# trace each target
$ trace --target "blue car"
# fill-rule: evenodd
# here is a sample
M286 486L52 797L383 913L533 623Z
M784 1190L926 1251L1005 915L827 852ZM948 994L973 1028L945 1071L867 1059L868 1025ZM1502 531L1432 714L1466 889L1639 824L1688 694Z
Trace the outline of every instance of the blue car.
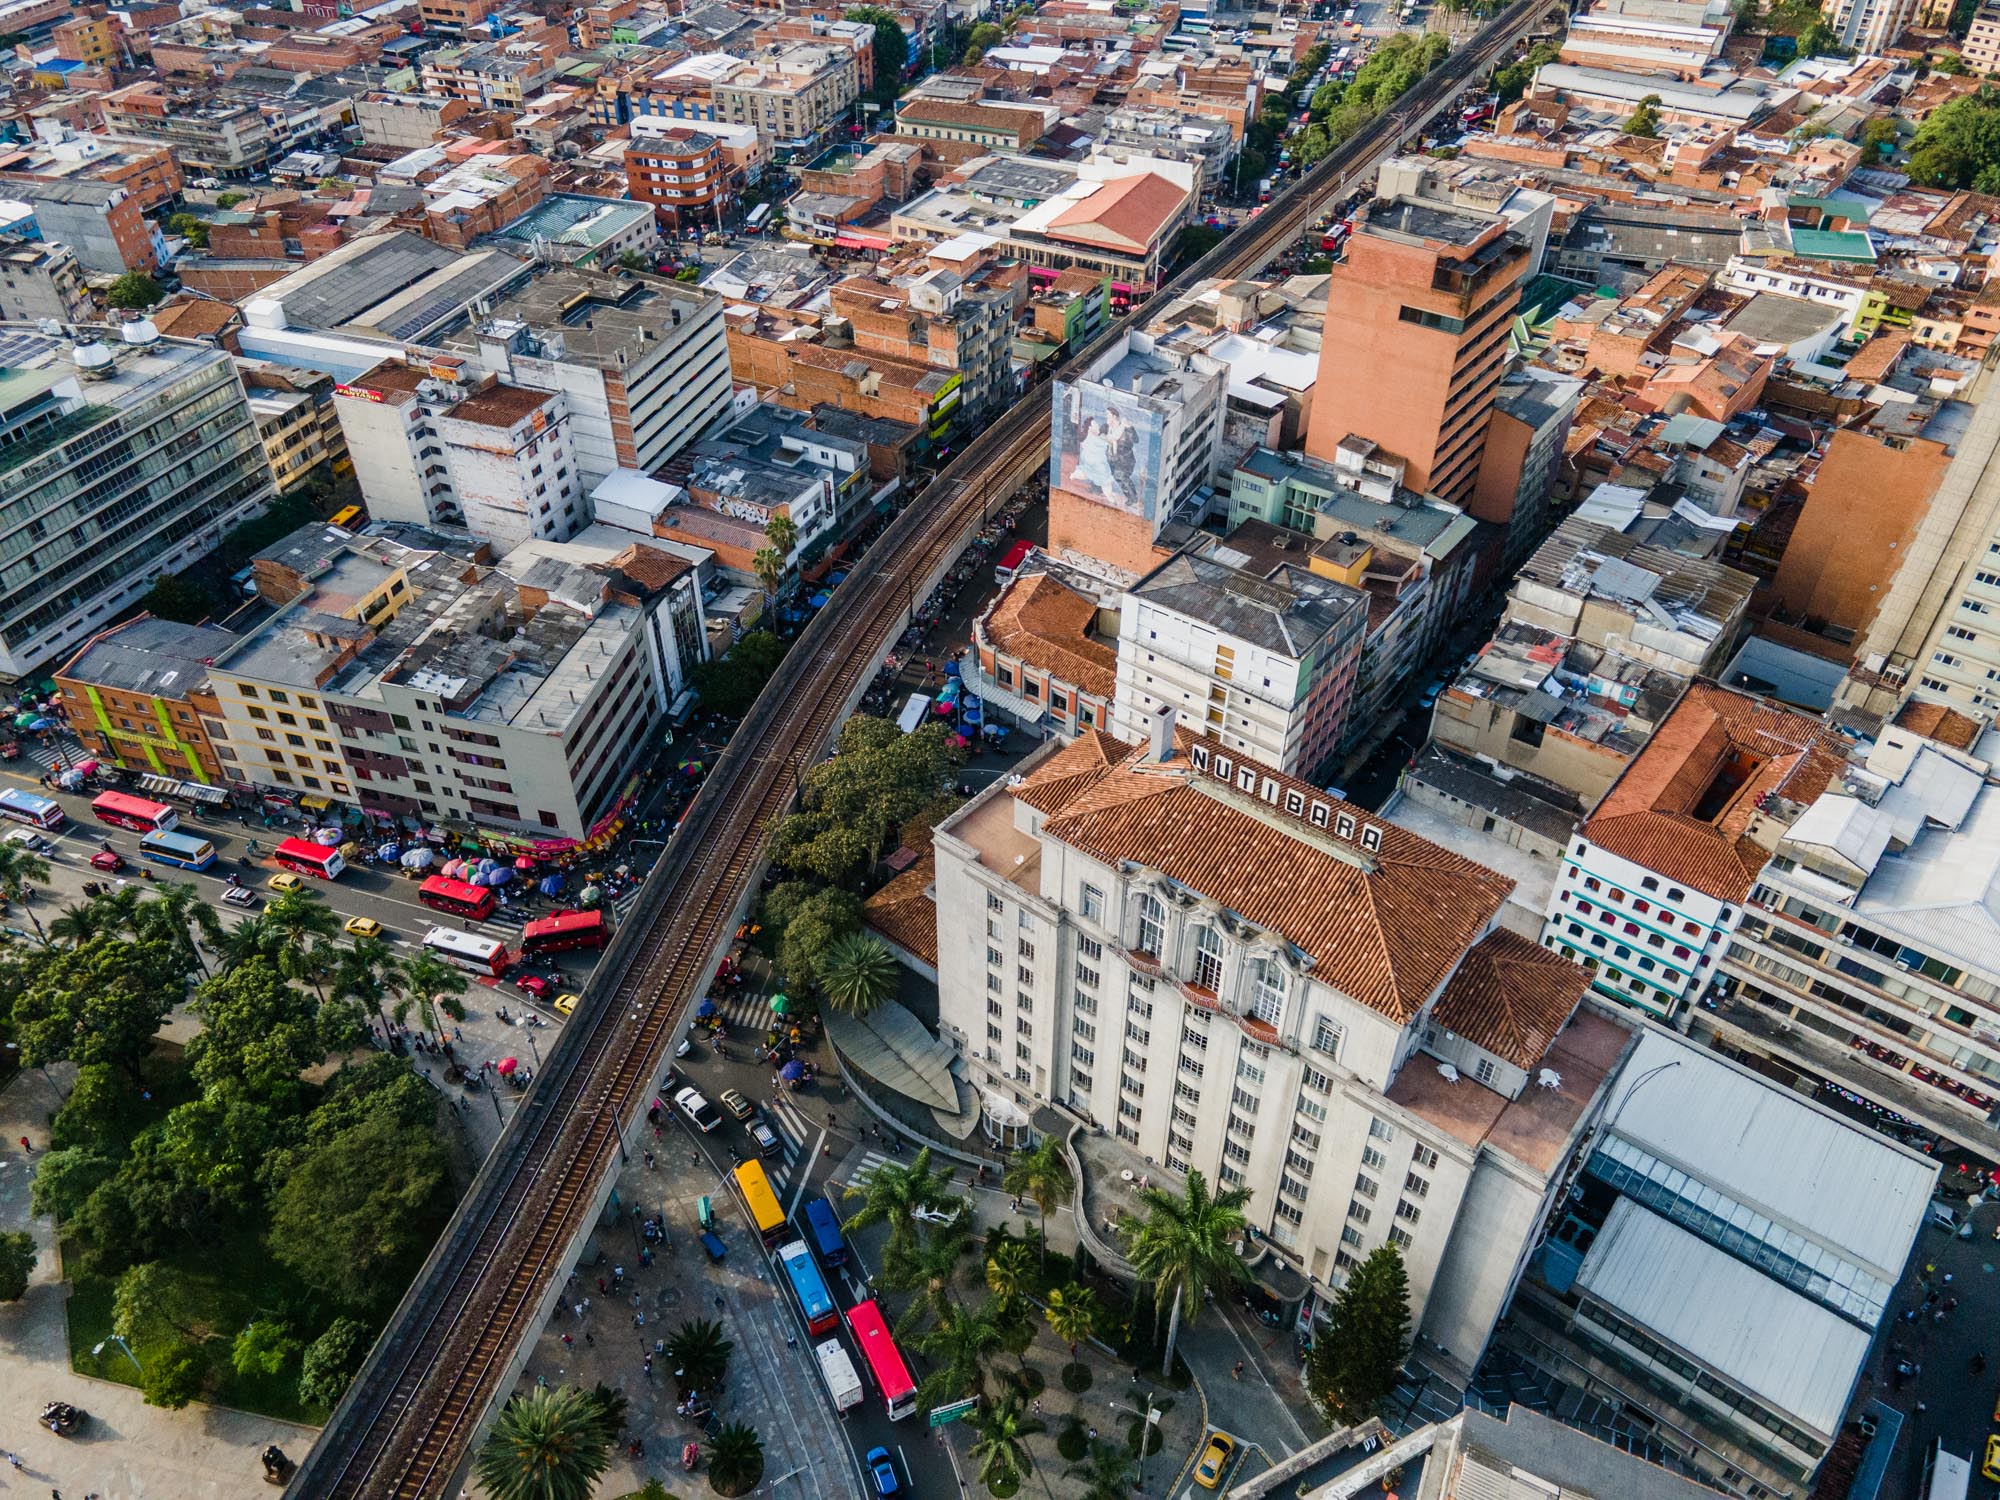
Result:
M877 1496L887 1497L898 1494L900 1490L897 1474L888 1448L879 1446L866 1453L865 1462L873 1481Z

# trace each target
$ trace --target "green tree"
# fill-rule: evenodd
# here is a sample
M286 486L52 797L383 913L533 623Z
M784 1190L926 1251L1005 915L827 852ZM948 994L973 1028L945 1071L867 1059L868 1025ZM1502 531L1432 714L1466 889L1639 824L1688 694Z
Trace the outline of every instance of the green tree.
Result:
M1623 125L1623 133L1633 137L1656 138L1659 132L1659 110L1662 103L1661 96L1650 94L1643 97Z
M853 933L840 938L824 951L817 965L819 985L833 1009L857 1017L864 1017L895 993L899 967L887 947L875 937L860 933Z
M25 1294L39 1253L32 1237L28 1232L0 1232L0 1302L19 1301Z
M951 759L945 726L932 724L906 735L886 720L857 714L842 727L838 754L813 766L804 777L799 810L779 822L774 829L773 858L784 868L810 871L837 885L857 877L875 856L888 852L890 838L903 822L927 807L950 782Z
M708 1460L711 1489L720 1496L731 1497L743 1495L761 1483L764 1467L763 1443L756 1431L745 1424L731 1423L720 1428L711 1437Z
M330 1409L337 1404L367 1355L373 1336L367 1325L348 1317L338 1317L307 1348L303 1356L298 1389L300 1400L310 1407Z
M215 201L216 207L221 210L226 211L247 200L250 195L244 192L235 190L228 190L220 193Z
M1027 1413L1020 1394L1009 1389L971 1420L978 1434L969 1451L977 1478L991 1490L1016 1486L1033 1470L1033 1461L1025 1439L1045 1430L1045 1423Z
M249 1323L234 1339L231 1352L232 1364L238 1374L247 1377L259 1374L275 1376L300 1352L300 1344L284 1323L261 1319Z
M1191 1171L1184 1198L1158 1187L1143 1188L1138 1196L1147 1213L1142 1221L1126 1215L1119 1225L1129 1259L1142 1281L1150 1284L1156 1298L1171 1307L1162 1371L1170 1376L1180 1322L1197 1314L1212 1287L1243 1281L1249 1276L1235 1242L1247 1228L1242 1208L1250 1196L1246 1188L1229 1188L1213 1193L1201 1171Z
M1136 1460L1135 1453L1122 1446L1105 1441L1090 1445L1088 1462L1066 1468L1064 1476L1082 1480L1083 1486L1076 1500L1128 1500L1133 1488Z
M1075 1192L1075 1177L1060 1141L1051 1135L1045 1135L1032 1146L1015 1151L1001 1179L1001 1188L1016 1198L1025 1198L1035 1203L1044 1223L1052 1210L1070 1202ZM1045 1233L1042 1242L1042 1260L1046 1264L1046 1237Z
M1910 145L1903 168L1917 184L1956 189L1976 186L1981 176L2000 163L2000 92L1989 85L1937 108L1919 125Z
M775 934L778 968L787 983L804 986L820 981L822 961L844 938L861 930L861 901L851 893L832 887L816 887L794 880L775 887L765 904L764 926Z
M725 1337L720 1322L704 1319L691 1319L679 1325L666 1340L666 1357L683 1391L716 1389L723 1383L734 1343Z
M747 632L723 658L703 661L694 668L691 678L705 708L732 718L746 713L780 663L786 645L768 628Z
M99 935L117 931L119 927L116 912L100 896L67 906L48 925L48 936L51 941L75 948Z
M162 574L141 601L141 609L155 617L186 624L196 624L208 618L214 611L214 595L205 585L180 575Z
M1083 1285L1072 1283L1064 1287L1052 1289L1047 1295L1045 1317L1052 1333L1067 1345L1072 1362L1077 1359L1080 1346L1094 1336L1101 1316L1101 1308L1094 1291Z
M31 1187L31 1207L35 1214L69 1220L79 1215L95 1190L118 1174L118 1162L109 1154L87 1145L50 1150L41 1160Z
M1393 1389L1409 1346L1409 1303L1407 1274L1398 1249L1385 1244L1370 1254L1351 1274L1336 1298L1328 1330L1314 1340L1307 1364L1308 1391L1328 1412L1352 1423L1376 1414Z
M21 905L27 912L38 936L46 947L48 939L32 906L35 889L46 885L50 876L50 864L44 857L16 844L0 843L0 891L11 902Z
M1823 19L1814 19L1796 38L1797 57L1805 58L1841 52L1837 35Z
M510 1398L475 1457L474 1471L485 1490L496 1500L587 1500L610 1463L610 1439L604 1435L601 1407L592 1394L573 1386L555 1388L541 1387Z
M112 1331L131 1345L149 1344L170 1336L198 1344L215 1335L208 1289L184 1270L165 1262L149 1262L127 1270L115 1284L112 1308Z
M994 1297L1003 1316L1011 1316L1016 1313L1034 1288L1034 1255L1029 1244L1015 1239L1002 1245L985 1259L984 1276L987 1287Z
M386 940L378 936L357 939L339 958L335 976L336 993L359 1004L387 1034L389 1021L384 1008L392 993L389 975L395 972L395 955Z
M851 7L844 12L844 19L869 23L874 29L873 43L875 86L878 101L886 105L900 95L910 60L909 40L894 12L884 7L871 5Z
M302 1153L270 1200L270 1241L273 1254L314 1288L346 1307L369 1308L394 1300L439 1229L451 1201L445 1150L432 1135L411 1135L389 1117L373 1116Z
M1862 129L1860 142L1865 152L1872 156L1880 157L1885 147L1892 151L1898 138L1897 122L1893 114L1873 117L1865 123Z
M1959 53L1947 51L1938 54L1930 59L1931 70L1938 73L1955 76L1964 76L1970 71ZM1803 40L1801 46L1803 51Z
M204 945L215 947L221 943L225 930L213 907L204 900L195 885L184 881L166 881L155 884L152 898L141 903L136 910L134 930L141 936L159 936L181 954L187 973L208 973L199 948Z
M985 1390L987 1367L1005 1347L1006 1334L998 1307L990 1302L973 1309L956 1303L949 1305L932 1329L915 1340L916 1346L935 1361L934 1367L919 1385L918 1400L924 1407L945 1404Z
M398 962L396 981L402 997L395 1014L400 1022L414 1005L426 1030L436 1039L442 1039L446 1029L440 1015L459 1021L465 1019L466 1011L460 999L468 987L463 973L427 950L420 950Z
M962 1222L933 1227L929 1233L914 1236L907 1246L884 1256L881 1278L893 1288L914 1294L895 1331L901 1336L914 1339L921 1329L941 1321L958 1302L957 1287L964 1278L966 1257L972 1246L969 1228Z
M203 1021L202 1030L188 1043L187 1054L194 1076L205 1088L228 1080L238 1081L256 1098L296 1103L304 1092L300 1074L324 1060L335 1041L358 1042L336 1019L347 1012L345 1006L321 1007L310 994L290 984L269 959L260 956L214 976L199 987L190 1007Z
M765 535L772 548L778 552L781 558L788 558L798 541L798 526L787 513L777 512L772 515L765 529Z
M952 1174L947 1170L933 1171L931 1149L924 1146L907 1166L894 1162L880 1163L860 1182L850 1182L845 1189L847 1199L861 1199L861 1206L850 1215L848 1222L856 1230L880 1223L888 1229L888 1248L891 1253L909 1248L916 1234L916 1209L963 1205L963 1200L948 1193Z
M1551 39L1536 43L1520 58L1497 69L1493 75L1492 85L1501 105L1512 103L1523 95L1541 67L1558 59L1561 45ZM1754 6L1755 0L1742 0Z
M83 1147L102 1152L119 1151L135 1131L135 1096L110 1067L100 1063L78 1068L67 1097L51 1123L51 1145L56 1148ZM48 1170L46 1157L36 1179Z
M12 1008L13 1034L28 1067L59 1060L113 1065L136 1083L143 1083L140 1065L163 1021L185 991L173 954L156 942L137 942L101 935L72 949L56 948L46 952L27 986L15 996Z
M163 299L164 291L153 277L143 272L127 271L113 282L106 295L107 304L111 309L140 310L152 307Z
M182 212L170 216L167 222L168 231L185 239L192 248L207 249L209 234L208 225L190 213Z
M963 57L968 66L977 64L987 50L1000 44L1006 38L1002 28L992 22L980 22L971 27Z
M141 1373L141 1390L146 1404L170 1410L181 1410L202 1394L208 1375L208 1361L205 1352L197 1343L181 1342L151 1357Z

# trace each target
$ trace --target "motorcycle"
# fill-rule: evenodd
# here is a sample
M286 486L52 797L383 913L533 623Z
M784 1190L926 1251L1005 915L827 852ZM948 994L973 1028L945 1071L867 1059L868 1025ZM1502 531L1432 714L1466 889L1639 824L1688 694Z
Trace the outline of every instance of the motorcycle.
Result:
M692 1471L696 1467L700 1454L699 1444L691 1441L684 1444L681 1455L681 1462L684 1470Z

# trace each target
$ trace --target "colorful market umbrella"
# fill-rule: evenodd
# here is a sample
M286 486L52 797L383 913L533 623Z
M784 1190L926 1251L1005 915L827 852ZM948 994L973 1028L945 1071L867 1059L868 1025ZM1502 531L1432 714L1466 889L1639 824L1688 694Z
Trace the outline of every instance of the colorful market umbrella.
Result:
M717 1013L717 1007L711 999L704 998L697 1007L697 1018L706 1020L714 1017Z
M514 860L513 866L516 870L527 872L536 868L536 862L531 856L521 855Z
M788 999L783 993L773 995L770 1004L770 1008L773 1013L780 1015L786 1014L789 1003Z
M519 1065L517 1059L511 1056L500 1059L495 1065L495 1071L503 1076L509 1076L517 1070Z
M24 711L16 715L14 722L16 728L30 728L34 726L38 717L34 712Z
M952 678L958 678L961 674L960 662L951 659L945 664L944 671L946 676Z
M538 887L544 896L554 897L560 894L564 886L564 877L558 873L552 873L542 879Z
M794 1059L785 1063L780 1070L780 1075L786 1082L798 1082L804 1077L804 1065L800 1060Z
M434 852L428 848L414 848L401 855L400 863L405 869L422 870L428 868L436 858Z
M600 902L602 895L600 888L594 885L586 885L579 895L580 904L586 908L594 908Z

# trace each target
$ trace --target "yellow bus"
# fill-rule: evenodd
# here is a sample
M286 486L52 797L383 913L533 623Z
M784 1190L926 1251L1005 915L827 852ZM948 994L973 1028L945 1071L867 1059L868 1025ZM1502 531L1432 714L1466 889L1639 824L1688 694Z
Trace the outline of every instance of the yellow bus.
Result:
M737 1188L764 1243L768 1246L786 1235L786 1222L761 1161L751 1160L736 1166L734 1173Z
M345 528L352 528L362 517L361 507L350 505L336 512L330 519L330 524Z

